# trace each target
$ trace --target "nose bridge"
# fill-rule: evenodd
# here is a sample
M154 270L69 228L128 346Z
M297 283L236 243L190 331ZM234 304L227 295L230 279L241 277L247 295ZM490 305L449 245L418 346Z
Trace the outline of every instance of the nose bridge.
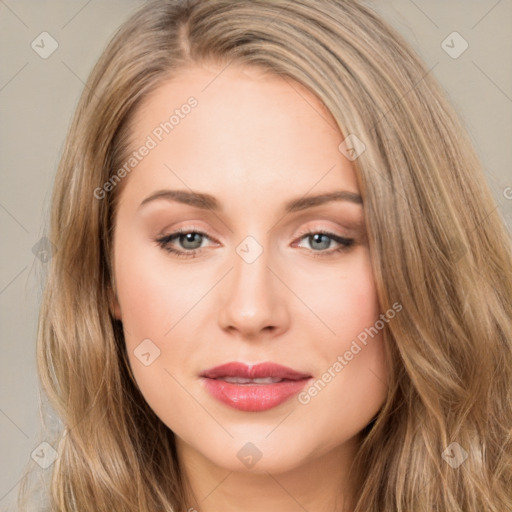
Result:
M234 268L233 277L237 293L241 293L249 298L261 292L269 292L270 283L269 282L269 257L268 244L262 245L253 236L248 236L236 247L236 255L234 259Z
M285 311L285 302L280 290L278 281L271 270L272 266L268 245L265 241L261 242L252 236L247 236L236 248L233 257L233 269L228 278L230 283L222 305L219 320L224 328L234 328L245 334L254 334L264 329L281 327L286 318Z

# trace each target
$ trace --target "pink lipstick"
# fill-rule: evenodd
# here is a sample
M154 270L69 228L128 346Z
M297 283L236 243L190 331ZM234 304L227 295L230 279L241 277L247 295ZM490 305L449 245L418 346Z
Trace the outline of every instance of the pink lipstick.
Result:
M207 370L200 375L208 392L215 398L225 404L239 410L253 412L268 410L279 405L301 391L311 376L274 363L263 363L255 365L249 365L238 362L230 362Z

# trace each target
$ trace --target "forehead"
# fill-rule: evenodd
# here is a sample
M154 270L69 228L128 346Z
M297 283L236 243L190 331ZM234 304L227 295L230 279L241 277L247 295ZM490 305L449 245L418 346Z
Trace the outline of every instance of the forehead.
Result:
M226 68L212 66L191 68L181 71L154 90L142 103L132 121L132 150L136 150L151 138L154 146L130 174L128 186L134 194L146 194L160 188L190 188L203 191L215 190L215 195L232 192L241 200L251 201L255 195L262 193L274 197L296 196L310 191L318 193L338 188L358 193L357 179L350 162L338 149L343 137L330 113L316 96L296 81L262 71L258 68L231 65ZM194 98L195 106L190 108L190 98Z

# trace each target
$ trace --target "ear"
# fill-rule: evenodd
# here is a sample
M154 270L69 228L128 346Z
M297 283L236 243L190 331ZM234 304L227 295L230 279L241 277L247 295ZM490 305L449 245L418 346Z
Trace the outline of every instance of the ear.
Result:
M120 307L119 302L118 302L116 293L112 286L108 286L108 293L109 309L112 316L118 320L122 320L121 310Z

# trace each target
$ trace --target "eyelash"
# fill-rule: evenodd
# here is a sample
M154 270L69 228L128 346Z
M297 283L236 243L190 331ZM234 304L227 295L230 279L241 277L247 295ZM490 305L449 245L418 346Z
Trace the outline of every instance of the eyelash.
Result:
M170 234L156 240L159 247L160 247L169 253L181 258L196 258L201 249L197 249L186 251L181 251L173 248L168 244L173 240L184 234L198 234L204 237L210 238L205 232L187 228L182 228ZM313 257L317 257L324 258L332 256L339 253L347 252L353 247L355 240L339 236L324 230L320 230L308 231L304 232L299 235L299 240L308 235L322 234L328 237L341 245L338 248L325 251L315 251L311 249L307 249L313 253Z

